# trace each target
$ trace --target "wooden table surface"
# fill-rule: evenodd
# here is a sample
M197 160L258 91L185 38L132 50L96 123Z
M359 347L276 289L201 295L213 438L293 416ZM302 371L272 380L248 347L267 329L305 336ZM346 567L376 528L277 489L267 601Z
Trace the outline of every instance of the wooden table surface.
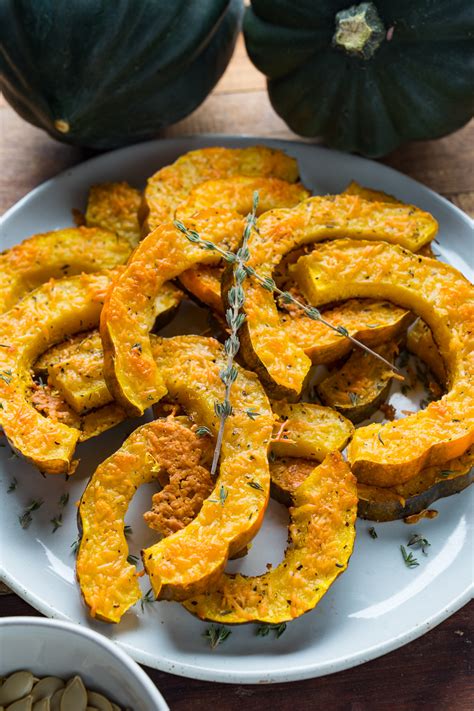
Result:
M267 709L301 711L323 708L333 711L397 710L442 709L461 711L473 708L474 686L472 671L473 603L470 603L432 631L403 648L356 668L321 678L294 683L259 686L216 684L185 679L148 669L149 674L159 687L173 711L206 711L212 707L223 711ZM162 133L165 137L208 132L242 134L296 139L273 111L266 95L264 79L252 66L246 56L242 41L239 41L233 60L213 93L193 115ZM0 181L0 209L1 213L37 185L68 167L92 156L93 152L55 142L44 133L21 120L4 101L0 99L1 166ZM474 214L474 121L450 137L434 141L409 144L389 155L383 162L413 177L451 200L470 215ZM10 594L0 597L0 615L38 614L16 595Z

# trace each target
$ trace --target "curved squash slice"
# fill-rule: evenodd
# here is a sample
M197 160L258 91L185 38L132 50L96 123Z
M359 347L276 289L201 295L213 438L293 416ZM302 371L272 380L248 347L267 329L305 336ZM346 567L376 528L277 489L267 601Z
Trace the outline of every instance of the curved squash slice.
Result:
M418 319L408 332L406 344L408 350L422 360L429 368L440 384L446 383L446 369L437 346L434 342L432 332L422 319Z
M119 183L104 183L90 186L85 217L87 226L107 229L124 238L135 248L141 237L141 230L138 218L138 212L141 202L141 193L124 181Z
M108 293L101 318L101 336L104 348L104 373L108 388L118 402L131 414L142 414L146 408L159 400L166 392L162 377L152 355L149 335L156 318L156 301L165 282L197 263L219 263L220 255L215 252L207 252L188 240L173 224L167 223L158 228L141 241L129 260L125 269ZM225 245L234 235L241 234L244 222L241 216L236 215L234 219L222 219L222 211L209 210L198 213L195 218L187 220L187 226L213 242Z
M224 574L213 591L192 597L184 602L185 608L202 619L228 624L239 624L251 622L278 624L291 620L314 608L337 577L346 569L354 545L357 496L355 479L339 453L331 453L307 478L294 492L293 505L290 509L289 544L282 563L263 575L251 577Z
M283 401L271 401L272 409L277 418L274 427L274 435L272 440L271 449L276 456L283 457L287 456L302 457L322 461L326 455L335 450L341 450L346 446L354 431L352 423L340 414L328 407L307 403L290 404Z
M127 240L104 229L79 227L60 230L36 235L0 254L0 313L7 311L23 296L51 278L60 278L84 272L89 273L113 268L126 262L131 252L131 248Z
M314 460L297 457L282 457L270 462L270 469L271 483L270 492L272 498L287 506L291 506L293 494L299 485L303 483L314 470L315 466Z
M359 428L355 433L348 450L349 460L359 482L386 487L400 484L412 478L423 468L443 463L462 455L474 441L474 288L457 270L448 265L429 258L415 255L399 247L382 242L340 240L322 245L298 261L295 272L299 284L309 301L315 306L337 299L360 297L384 297L418 314L430 327L446 367L448 392L438 401L430 403L426 409L401 420Z
M370 416L388 396L394 372L387 365L362 349L355 349L341 368L337 369L320 383L317 388L317 392L323 403L341 413L355 423L359 422ZM391 341L373 349L392 364L398 352L398 346L396 342Z
M389 194L384 192L365 187L353 180L345 189L342 194L349 195L354 195L373 202L384 202L401 205L405 204Z
M42 416L27 399L27 392L32 385L31 367L39 355L49 347L79 331L97 326L106 292L111 282L109 274L83 275L48 282L23 298L18 304L0 318L0 422L12 447L43 472L52 474L68 472L76 444L80 435L78 430Z
M203 590L220 576L229 556L241 550L254 536L260 527L269 496L269 473L267 455L273 420L268 400L255 375L239 368L238 380L231 394L233 411L225 426L219 476L211 495L204 503L197 517L187 526L143 552L144 563L157 598L182 599ZM158 470L165 443L155 448L148 435L160 426L154 422L133 433L121 449L98 468L87 488L80 507L84 529L77 569L83 587L89 579L91 590L103 580L93 606L94 613L109 621L116 621L140 597L134 568L126 562L127 553L123 540L123 517L140 477L151 476L150 470ZM219 375L227 360L223 348L214 340L190 335L168 339L154 339L153 350L171 398L178 400L195 422L217 432L218 423L213 404L222 399L224 387ZM249 409L260 412L258 429L247 413ZM89 531L94 535L93 546L88 543ZM173 447L166 456L177 455Z
M260 217L248 243L250 258L248 262L261 276L271 278L274 270L286 254L302 245L345 236L355 239L385 240L394 243L398 243L412 250L419 249L436 235L437 223L431 215L411 206L367 201L353 195L337 195L324 197L313 197L293 208L269 211ZM282 332L279 315L272 295L250 278L244 284L246 321L241 332L242 352L246 361L279 397L294 396L300 392L311 364L310 360L296 342ZM226 270L223 280L223 294L230 288L230 270Z
M471 447L467 452L460 457L440 465L428 467L407 482L392 487L386 488L358 484L359 505L358 514L361 518L378 521L386 521L404 518L417 514L427 508L435 501L462 491L474 481L474 448Z
M243 149L233 149L218 147L206 148L188 152L172 164L164 167L148 179L140 212L140 217L146 234L164 222L173 219L177 207L186 200L189 193L196 186L205 181L231 177L238 175L254 177L274 177L290 182L296 182L298 178L298 169L296 160L279 151L263 146L250 146Z
M229 212L229 218L232 212L246 216L252 209L253 195L256 190L259 195L258 214L280 207L291 207L308 198L310 194L301 184L290 183L276 178L235 176L234 177L207 181L200 184L191 191L186 202L180 205L176 212L176 218L184 222L197 212L211 207ZM180 281L186 289L202 302L218 311L223 312L221 296L221 281L223 266L198 265L180 275ZM238 234L232 248L236 247L240 238Z

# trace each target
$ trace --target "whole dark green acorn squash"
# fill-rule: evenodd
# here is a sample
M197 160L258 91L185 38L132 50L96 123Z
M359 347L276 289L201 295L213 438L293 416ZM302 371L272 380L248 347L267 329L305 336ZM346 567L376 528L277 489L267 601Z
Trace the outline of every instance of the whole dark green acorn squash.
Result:
M22 117L64 142L97 148L110 148L155 136L160 129L188 115L204 100L221 76L231 57L240 26L243 9L242 0L45 0L2 0L0 4L1 84L5 97Z
M440 137L462 127L474 114L474 5L472 0L378 0L353 5L349 0L253 0L244 17L244 32L248 53L255 66L267 76L270 100L276 111L295 132L308 137L322 136L333 147L374 157L384 155L405 141Z

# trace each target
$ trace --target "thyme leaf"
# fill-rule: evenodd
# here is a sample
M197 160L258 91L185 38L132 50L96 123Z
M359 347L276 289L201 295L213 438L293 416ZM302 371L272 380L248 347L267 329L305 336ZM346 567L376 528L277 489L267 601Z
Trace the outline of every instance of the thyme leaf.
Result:
M212 431L206 426L198 426L195 431L195 432L198 437L211 436L212 436Z
M33 500L25 509L23 513L18 518L20 524L23 529L27 529L30 525L32 521L32 513L37 510L43 505L44 501L42 500Z
M368 530L368 532L371 538L373 539L377 539L378 537L378 535L374 527L370 527Z
M18 485L17 479L14 477L11 481L8 487L7 492L8 493L12 493L17 487L17 483Z
M418 561L414 556L412 552L408 553L403 545L401 545L400 548L405 565L409 568L413 568L419 566L419 562Z
M224 485L221 485L219 493L219 501L223 507L228 496L228 491Z
M210 625L202 635L209 641L209 645L211 649L215 649L219 645L225 641L231 634L231 630L223 625Z
M421 548L423 554L427 556L426 548L431 545L428 540L419 534L414 533L410 538L407 544L408 547Z
M274 632L276 638L278 639L285 632L288 624L284 622L280 624L261 624L257 627L256 632L256 636L264 637L268 636L270 632Z
M248 486L249 486L254 489L261 491L264 491L263 487L257 482L253 481L249 482L248 481Z

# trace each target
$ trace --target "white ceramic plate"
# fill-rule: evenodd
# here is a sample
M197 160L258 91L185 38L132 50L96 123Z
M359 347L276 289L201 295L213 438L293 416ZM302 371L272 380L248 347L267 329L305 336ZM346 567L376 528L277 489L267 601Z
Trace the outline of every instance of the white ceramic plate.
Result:
M409 527L402 522L376 524L377 540L368 536L369 522L359 521L356 545L348 570L334 585L315 610L290 624L282 637L256 637L254 625L235 628L225 643L212 652L202 635L207 625L193 618L176 603L148 603L142 613L138 604L117 626L91 621L83 605L75 578L71 545L77 536L75 505L95 465L112 452L137 423L129 422L80 447L81 466L68 484L63 477L42 478L32 467L11 456L8 447L0 450L1 560L5 582L42 613L93 628L119 643L136 661L176 674L213 681L248 683L297 680L326 674L360 664L406 644L445 619L469 600L472 584L472 490L436 503L439 518ZM150 174L187 151L212 144L239 147L260 142L281 148L298 159L303 181L316 193L339 193L351 179L394 195L434 213L440 225L438 252L472 279L472 221L451 203L409 178L381 164L310 145L254 138L205 136L145 143L101 156L75 167L32 191L7 213L2 226L1 248L8 247L35 233L71 225L71 208L83 208L90 183L125 179L140 188ZM286 537L287 512L272 501L263 526L248 557L231 565L253 575L263 571L267 562L277 563L281 559ZM133 503L126 522L133 524L132 554L152 539L139 514L149 504L151 488L142 487ZM401 558L400 547L414 531L424 534L431 543L427 557L416 551L420 566L409 570ZM19 526L18 517L30 500L45 499L28 531ZM57 514L59 497L67 490L71 501L64 512L64 525L53 535L50 520ZM205 321L202 313L188 311L168 333L176 332L183 323L192 323L196 333ZM14 492L5 493L13 477L18 483Z

